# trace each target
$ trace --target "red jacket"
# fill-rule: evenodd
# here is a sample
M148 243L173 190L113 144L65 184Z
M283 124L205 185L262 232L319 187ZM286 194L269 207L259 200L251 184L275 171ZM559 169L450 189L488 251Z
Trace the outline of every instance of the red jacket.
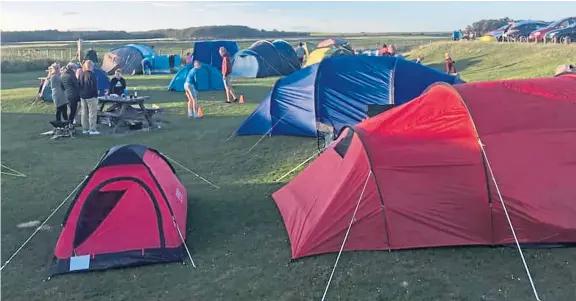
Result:
M232 65L229 57L228 56L224 56L223 58L222 67L222 72L223 76L228 76L232 71Z

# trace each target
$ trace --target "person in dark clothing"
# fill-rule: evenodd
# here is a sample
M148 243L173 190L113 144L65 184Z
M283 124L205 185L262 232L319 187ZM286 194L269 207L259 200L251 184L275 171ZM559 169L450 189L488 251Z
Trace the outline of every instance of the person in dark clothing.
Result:
M80 101L80 89L79 82L76 76L76 69L78 69L77 65L71 62L67 64L61 77L63 85L65 89L65 93L69 103L70 109L69 121L69 125L72 125L76 116L78 105Z
M92 61L88 60L83 63L83 71L79 79L80 94L82 115L81 121L84 134L97 135L101 134L97 130L98 96L98 86L97 79L93 71L94 65Z
M115 94L119 96L123 95L127 85L125 80L122 76L122 70L119 69L115 71L115 76L111 79L110 84L109 91L108 89L108 94Z

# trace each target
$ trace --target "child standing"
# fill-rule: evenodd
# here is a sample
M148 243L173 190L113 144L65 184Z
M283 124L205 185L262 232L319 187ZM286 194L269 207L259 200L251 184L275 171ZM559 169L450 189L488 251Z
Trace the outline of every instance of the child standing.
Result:
M449 54L450 53L445 53L445 59L446 73L450 74L454 74L458 72L456 70L455 67L455 61L453 61Z

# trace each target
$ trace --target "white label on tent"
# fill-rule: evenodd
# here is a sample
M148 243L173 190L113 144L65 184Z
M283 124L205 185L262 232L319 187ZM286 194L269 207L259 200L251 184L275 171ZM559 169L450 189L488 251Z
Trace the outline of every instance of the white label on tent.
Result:
M183 201L183 195L181 191L177 188L176 191L176 196L178 200L182 203Z
M90 264L90 255L84 255L80 256L74 256L70 258L70 271L83 270L88 269Z

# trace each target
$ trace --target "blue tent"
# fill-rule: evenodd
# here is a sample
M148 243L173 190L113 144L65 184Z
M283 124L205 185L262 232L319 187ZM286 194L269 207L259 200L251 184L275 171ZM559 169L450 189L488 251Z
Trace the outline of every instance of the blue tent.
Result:
M278 52L282 60L282 67L281 71L283 75L287 75L292 73L300 69L300 62L299 62L294 48L290 44L283 40L276 40L272 42L272 43Z
M142 73L142 65L141 63L144 58L153 58L157 55L154 49L145 45L133 44L128 44L122 46L110 49L105 55L102 64L102 69L109 74L113 74L118 69L122 69L123 74Z
M180 65L180 55L163 55L161 56L155 56L153 60L153 67L151 71L152 74L168 74L175 73L177 69Z
M95 67L94 66L93 72L95 75L97 79L98 90L102 96L103 95L105 94L105 90L109 89L110 84L110 80L107 75L101 68ZM46 84L47 86L44 90L42 97L44 101L53 101L51 93L51 88L49 83L44 81L43 81L41 85L42 85ZM79 64L78 67L80 67Z
M205 72L197 72L198 89L199 91L220 90L224 90L224 85L221 71L212 66L205 64L200 65ZM189 71L193 68L193 64L188 64L181 68L172 80L168 86L168 91L173 91L184 92L184 84Z
M278 40L271 42L263 40L255 43L249 48L238 52L234 57L232 75L240 77L257 78L285 75L290 74L300 69L300 65L297 59L294 49L286 41Z
M219 52L220 47L225 47L229 53L232 58L239 50L238 44L234 41L226 40L214 40L212 41L198 41L194 43L193 50L193 59L201 62L201 63L210 65L220 70L222 66L222 58Z
M367 117L367 108L369 104L381 105L388 104L401 105L419 96L429 85L440 81L453 84L461 82L458 77L442 73L429 67L396 57L364 56L338 56L324 59L320 63L312 65L279 80L275 84L272 90L259 106L244 122L237 131L236 135L271 135L316 136L319 123L329 127L336 133L345 126L354 125Z

